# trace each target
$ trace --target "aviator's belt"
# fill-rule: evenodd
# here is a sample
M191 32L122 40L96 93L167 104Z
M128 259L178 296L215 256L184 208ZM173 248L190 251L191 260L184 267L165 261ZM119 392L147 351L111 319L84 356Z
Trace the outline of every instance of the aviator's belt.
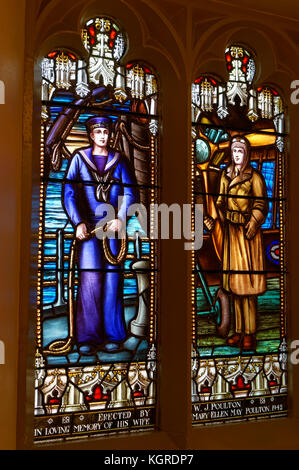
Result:
M247 222L250 215L249 213L237 211L229 210L227 210L226 215L226 219L235 224L244 224Z

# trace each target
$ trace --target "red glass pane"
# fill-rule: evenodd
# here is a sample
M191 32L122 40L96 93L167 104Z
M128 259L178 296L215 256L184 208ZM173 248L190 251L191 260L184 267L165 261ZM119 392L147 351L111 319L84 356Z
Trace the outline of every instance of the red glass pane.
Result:
M94 392L94 399L100 399L102 398L102 394L101 389L100 387L96 387L95 391Z
M92 37L95 37L95 30L93 26L92 26L89 28L89 32Z

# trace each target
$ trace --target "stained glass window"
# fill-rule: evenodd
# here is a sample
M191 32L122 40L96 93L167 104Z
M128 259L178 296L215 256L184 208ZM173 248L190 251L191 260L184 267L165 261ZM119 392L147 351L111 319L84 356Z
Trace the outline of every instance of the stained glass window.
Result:
M256 59L246 47L234 43L224 51L228 77L226 83L213 76L202 74L192 85L192 188L193 204L202 204L204 213L203 244L200 250L193 251L192 293L193 311L192 338L192 423L198 425L287 416L286 304L285 299L286 274L285 245L285 162L286 158L285 107L281 97L275 87L266 85L258 88L254 86Z
M107 17L99 16L88 21L82 31L82 40L87 55L80 57L72 51L63 48L50 51L41 62L41 100L40 190L39 199L38 266L36 326L35 435L35 441L75 439L121 432L149 430L155 427L156 405L156 338L158 269L157 258L157 242L148 238L147 212L151 203L158 201L158 151L159 129L157 77L151 66L140 62L124 63L124 57L128 47L128 37L117 22Z

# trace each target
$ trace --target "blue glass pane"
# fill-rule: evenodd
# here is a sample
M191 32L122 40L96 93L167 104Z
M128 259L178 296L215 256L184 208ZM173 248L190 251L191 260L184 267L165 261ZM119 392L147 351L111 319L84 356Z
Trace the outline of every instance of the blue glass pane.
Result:
M265 179L267 190L268 197L271 198L273 197L274 189L275 167L275 162L273 161L267 161L262 163L262 172ZM273 212L272 214L273 201L269 201L269 209L268 214L266 220L263 225L263 228L271 228L273 224Z

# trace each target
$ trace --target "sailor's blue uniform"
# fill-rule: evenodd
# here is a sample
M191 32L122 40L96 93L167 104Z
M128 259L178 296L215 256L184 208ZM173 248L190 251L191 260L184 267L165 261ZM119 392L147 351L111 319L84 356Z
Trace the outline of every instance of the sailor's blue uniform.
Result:
M77 298L76 331L78 343L90 343L101 344L107 341L120 342L124 340L126 336L123 302L123 277L119 270L120 266L115 266L108 263L103 250L102 241L95 236L87 240L77 242L78 264L80 271L80 281ZM102 176L99 174L92 155L92 147L78 150L72 158L67 169L63 195L64 206L70 220L75 228L81 223L85 223L90 232L106 214L100 207L104 204L111 204L115 209L116 217L125 221L128 207L133 204L139 202L138 192L134 173L127 158L116 152L110 150ZM115 255L119 252L119 239L110 239L110 250ZM102 187L99 194L97 190L106 176L108 185ZM118 196L123 196L121 205L118 211ZM97 174L99 179L94 179Z

